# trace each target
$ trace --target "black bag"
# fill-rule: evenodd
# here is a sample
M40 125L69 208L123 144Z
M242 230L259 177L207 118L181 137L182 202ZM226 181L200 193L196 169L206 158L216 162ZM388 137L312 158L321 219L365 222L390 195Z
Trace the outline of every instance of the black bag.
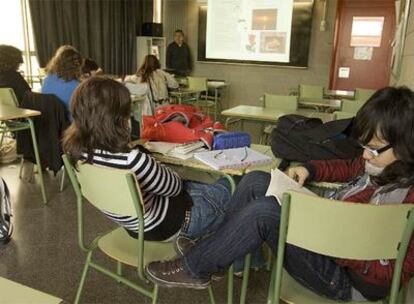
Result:
M362 153L362 149L356 140L350 137L353 119L346 119L331 121L324 124L319 118L308 118L303 116L291 114L283 116L279 118L277 126L271 133L271 146L273 154L283 160L278 169L284 170L288 166L290 161L306 162L312 160L345 159L350 159L358 157Z
M0 178L0 244L7 244L10 240L13 229L13 226L11 222L11 208L10 197L8 188L6 184L2 178Z

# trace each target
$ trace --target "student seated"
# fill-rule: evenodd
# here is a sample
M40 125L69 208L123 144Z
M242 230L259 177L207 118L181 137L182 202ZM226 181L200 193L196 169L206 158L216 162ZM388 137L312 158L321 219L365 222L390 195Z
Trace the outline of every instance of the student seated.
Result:
M169 102L168 88L173 89L178 88L179 85L172 75L162 70L159 61L155 55L147 55L139 69L137 71L135 75L126 76L124 80L126 85L132 94L141 95L146 95L146 100L142 111L144 115L153 115L155 107Z
M80 53L73 47L68 45L64 45L57 49L54 55L46 66L47 75L43 82L41 92L45 94L54 94L63 102L68 110L70 109L70 100L73 92L80 82L80 78L82 74L82 69L83 59Z
M288 168L287 174L302 184L308 180L346 183L331 198L349 203L380 204L414 204L414 198L414 93L406 87L397 88L387 87L376 92L360 110L355 119L355 133L364 149L362 158L350 160L311 161L302 166ZM172 261L162 262L154 262L148 265L147 270L150 279L161 286L195 288L202 288L207 286L213 274L224 271L236 259L242 257L260 247L264 241L271 247L273 252L277 255L278 234L281 212L281 208L274 197L265 196L270 180L269 173L256 171L248 174L242 179L228 205L232 207L215 233L201 240L187 250L184 255ZM284 266L287 272L299 282L318 294L334 300L347 301L363 299L374 300L381 299L389 294L395 260L362 261L339 259L311 252L292 245L286 245ZM403 266L402 275L402 283L406 283L414 274L414 240L412 237Z
M217 225L221 223L227 210L227 203L230 199L230 186L227 180L221 179L212 184L206 184L181 180L177 173L160 163L138 148L130 149L128 145L130 141L130 123L131 102L129 90L117 81L107 78L94 76L83 81L75 91L72 97L71 108L74 121L65 133L63 141L63 149L68 155L72 162L82 161L100 166L129 170L135 173L143 196L144 204L144 236L146 240L165 240L170 239L178 233L195 238L215 230ZM127 217L120 214L114 214L101 210L104 214L125 228L131 236L136 238L138 234L138 221L136 217Z
M12 46L8 45L0 45L0 88L11 88L13 89L19 103L21 103L26 93L31 91L30 87L26 81L18 71L19 67L23 62L22 52L18 49Z

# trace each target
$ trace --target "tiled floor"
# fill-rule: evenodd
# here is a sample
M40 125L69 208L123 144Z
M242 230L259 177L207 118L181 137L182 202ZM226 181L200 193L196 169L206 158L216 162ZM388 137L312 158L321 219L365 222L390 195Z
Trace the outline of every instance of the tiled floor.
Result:
M71 186L67 182L63 193L58 192L60 178L56 178L51 174L45 174L46 185L49 203L46 207L42 204L39 186L35 183L30 183L19 180L18 175L19 164L0 165L0 176L5 179L11 191L14 214L13 218L15 227L12 240L9 244L0 247L0 276L5 277L64 299L69 302L73 302L85 258L85 254L78 248L77 239L76 202ZM116 283L101 273L91 270L87 278L82 298L82 303L150 303L149 299L142 296L128 287ZM159 303L208 303L208 295L206 291L160 288ZM264 271L251 274L247 303L265 303L266 299L269 275ZM91 239L97 232L106 230L114 226L96 210L89 206L85 211L85 215L91 220L86 226L86 239ZM217 303L225 303L226 297L226 281L213 282L213 287ZM96 255L98 260L115 267L115 264L102 255ZM127 275L132 278L136 277L133 268L126 268ZM241 280L236 278L235 290L239 292ZM238 302L237 295L234 301Z

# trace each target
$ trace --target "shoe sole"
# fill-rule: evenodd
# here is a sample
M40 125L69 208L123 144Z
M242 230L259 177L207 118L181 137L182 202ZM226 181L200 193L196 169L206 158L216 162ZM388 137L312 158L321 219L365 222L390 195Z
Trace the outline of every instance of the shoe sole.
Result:
M170 288L187 288L200 290L209 288L210 282L194 284L190 283L182 283L166 281L152 275L152 273L148 270L147 266L145 269L149 279L154 283L160 286Z

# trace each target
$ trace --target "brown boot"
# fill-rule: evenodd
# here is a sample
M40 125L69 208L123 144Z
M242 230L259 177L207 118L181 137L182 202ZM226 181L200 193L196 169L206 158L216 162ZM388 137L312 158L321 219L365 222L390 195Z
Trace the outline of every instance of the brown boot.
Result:
M160 262L153 262L147 265L146 270L149 279L156 284L165 287L177 287L197 289L204 289L209 286L210 280L208 279L201 279L193 278L189 272L184 269L182 259L176 259L176 260Z

